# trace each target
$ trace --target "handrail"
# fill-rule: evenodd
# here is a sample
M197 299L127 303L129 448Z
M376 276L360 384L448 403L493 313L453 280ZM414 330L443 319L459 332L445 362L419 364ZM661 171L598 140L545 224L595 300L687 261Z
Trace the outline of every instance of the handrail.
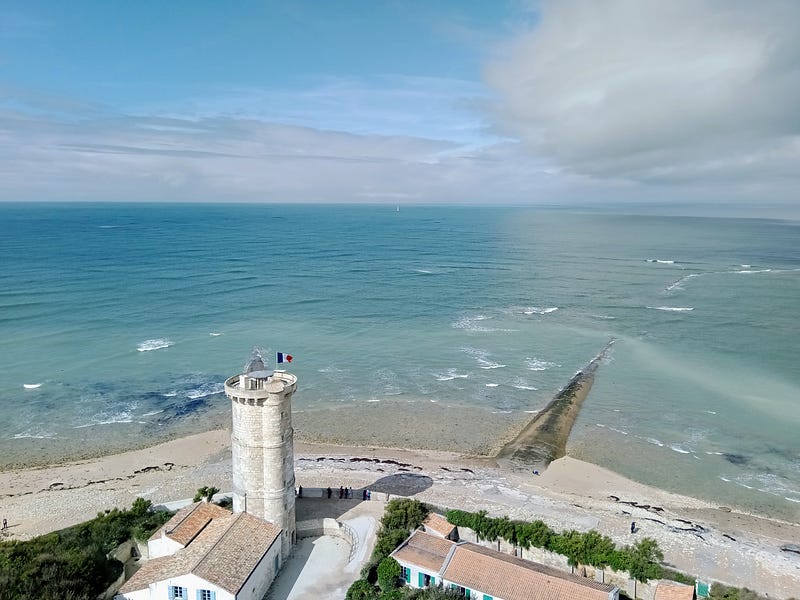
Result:
M341 527L347 534L351 540L351 545L350 552L348 558L348 563L352 561L355 555L359 545L359 541L358 537L353 529L346 523L340 522Z

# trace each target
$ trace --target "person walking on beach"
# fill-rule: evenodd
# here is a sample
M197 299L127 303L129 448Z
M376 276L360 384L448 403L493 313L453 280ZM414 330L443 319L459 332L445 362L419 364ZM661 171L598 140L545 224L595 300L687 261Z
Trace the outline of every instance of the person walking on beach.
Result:
M327 489L327 498L330 499L332 495L332 490L329 486Z
M7 520L8 519L4 518L2 524L2 529L5 530L8 528Z
M631 526L630 528L631 534L634 534L636 531L636 526L635 522L631 522Z
M339 499L342 499L344 495L344 490L343 486L340 486L339 491Z
M301 498L302 498L303 493L303 489L302 486L299 486L298 491L298 497Z

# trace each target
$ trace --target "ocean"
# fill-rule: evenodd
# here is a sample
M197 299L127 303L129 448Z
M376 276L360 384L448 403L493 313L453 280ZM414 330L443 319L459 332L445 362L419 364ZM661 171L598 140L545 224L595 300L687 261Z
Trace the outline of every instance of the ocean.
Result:
M678 217L521 208L243 205L113 204L0 204L0 456L5 466L118 450L226 424L231 410L222 392L223 379L240 371L254 346L293 354L292 371L301 379L294 410L405 400L445 403L530 416L613 338L613 353L601 368L569 441L570 453L640 481L727 505L800 521L800 370L796 367L800 316L800 223L793 221Z

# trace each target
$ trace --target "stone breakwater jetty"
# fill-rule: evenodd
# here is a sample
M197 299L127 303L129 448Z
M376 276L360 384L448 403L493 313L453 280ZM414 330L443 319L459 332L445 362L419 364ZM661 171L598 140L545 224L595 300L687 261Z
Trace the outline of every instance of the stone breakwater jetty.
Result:
M597 368L610 353L616 339L611 339L603 348L583 369L579 370L542 410L535 415L516 437L502 447L494 457L501 466L514 470L535 470L541 472L553 461L566 455L566 446L572 427L591 388Z

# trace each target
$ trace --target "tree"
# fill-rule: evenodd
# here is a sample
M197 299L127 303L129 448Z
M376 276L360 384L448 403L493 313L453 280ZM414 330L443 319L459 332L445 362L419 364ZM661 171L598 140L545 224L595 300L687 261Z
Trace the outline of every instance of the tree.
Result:
M384 515L381 522L385 529L398 529L413 530L419 527L423 521L427 516L429 511L425 505L417 500L405 498L403 499L393 499L387 504Z
M141 517L147 514L151 510L152 506L152 501L139 497L134 501L130 510L131 514L137 517Z
M405 529L395 529L385 530L384 528L378 536L373 554L373 558L377 558L381 560L393 551L409 536L409 531Z
M396 588L399 584L402 571L398 562L393 557L386 557L379 563L377 573L377 582L383 593Z
M630 556L629 573L632 578L643 583L649 580L661 578L662 572L661 562L663 561L663 553L659 548L656 541L651 538L645 537L636 543L633 547L629 549Z
M193 502L198 502L204 500L210 502L215 494L217 494L220 490L219 488L212 486L204 486L200 488L199 487L193 499Z

